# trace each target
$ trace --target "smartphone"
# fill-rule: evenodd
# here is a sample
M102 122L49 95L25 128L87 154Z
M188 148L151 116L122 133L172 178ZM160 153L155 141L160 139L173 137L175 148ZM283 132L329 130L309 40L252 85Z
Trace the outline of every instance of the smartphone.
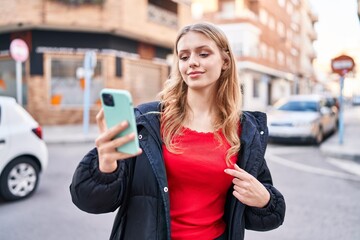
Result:
M105 88L101 90L100 95L102 105L104 112L105 121L108 129L124 121L127 121L129 125L126 129L115 136L115 138L130 134L131 133L135 133L135 137L132 141L125 144L117 148L117 151L129 154L136 154L139 150L139 146L137 130L133 105L131 94L128 91L115 89Z

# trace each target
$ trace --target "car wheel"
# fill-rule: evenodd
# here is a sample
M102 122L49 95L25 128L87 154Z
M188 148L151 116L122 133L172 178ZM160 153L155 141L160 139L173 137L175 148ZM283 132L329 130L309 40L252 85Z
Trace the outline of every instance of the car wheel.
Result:
M324 138L324 134L321 126L319 126L318 131L315 137L315 143L316 145L320 145L322 142Z
M0 178L0 193L5 200L16 200L25 198L31 195L36 189L38 184L39 178L39 172L40 172L38 164L37 165L35 161L28 157L19 157L9 163L4 169Z

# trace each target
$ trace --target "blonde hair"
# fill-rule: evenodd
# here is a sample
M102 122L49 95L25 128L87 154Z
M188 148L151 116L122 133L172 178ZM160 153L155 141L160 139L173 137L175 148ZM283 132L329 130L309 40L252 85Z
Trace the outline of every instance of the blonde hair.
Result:
M217 27L210 23L198 23L186 26L179 32L175 42L174 51L174 61L171 70L170 78L166 81L164 89L159 93L163 110L161 119L162 137L164 143L170 152L177 152L176 142L172 141L174 135L181 134L181 127L184 122L188 112L186 95L188 88L181 76L178 65L179 61L177 45L180 39L186 34L191 31L203 34L207 37L215 42L219 49L223 58L228 64L227 68L223 70L217 82L218 89L215 101L217 105L218 113L217 119L214 120L214 129L221 129L226 139L231 146L226 155L226 162L229 166L231 163L230 158L239 152L240 146L239 130L241 109L241 94L235 59L229 45L228 40L224 33Z

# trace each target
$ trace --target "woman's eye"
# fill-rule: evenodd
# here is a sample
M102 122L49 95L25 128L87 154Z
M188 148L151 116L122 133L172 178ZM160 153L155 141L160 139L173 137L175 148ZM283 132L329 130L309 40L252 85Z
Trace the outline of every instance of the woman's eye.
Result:
M210 54L206 53L200 53L199 56L202 57L206 57Z
M180 56L179 60L180 59L182 61L186 61L188 58L188 56Z

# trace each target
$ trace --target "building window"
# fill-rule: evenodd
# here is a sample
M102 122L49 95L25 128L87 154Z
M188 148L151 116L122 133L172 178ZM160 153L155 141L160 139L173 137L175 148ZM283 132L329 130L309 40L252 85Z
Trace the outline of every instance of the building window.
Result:
M285 58L284 60L285 57L283 52L281 51L280 50L277 54L277 61L279 65L284 65L284 62Z
M292 15L294 10L293 7L293 6L289 1L286 7L286 10L289 15Z
M16 98L17 96L16 75L16 64L14 60L9 58L10 59L0 59L0 96L7 96ZM22 67L22 78L23 82L22 87L22 96L23 104L27 103L26 86L24 79L25 77L25 65L23 62Z
M285 37L285 27L283 22L279 21L277 24L277 31L281 38L282 36L282 38Z
M278 3L280 7L285 7L286 0L278 0Z
M235 56L239 57L243 57L245 55L244 52L243 44L240 42L236 42L232 44L232 49L234 53Z
M260 19L260 22L264 25L266 25L268 21L268 14L266 10L262 9L261 9L259 14L260 16L259 15Z
M83 100L85 85L85 81L84 77L78 78L77 79L76 72L78 69L83 67L83 59L63 58L51 58L51 83L50 94L51 104L55 106L64 106L68 107L81 106L83 105ZM99 104L99 95L100 91L103 87L104 80L102 74L102 66L101 61L97 61L91 81L90 90L90 104Z
M268 25L271 30L274 30L275 28L275 21L274 17L270 16L269 15Z

